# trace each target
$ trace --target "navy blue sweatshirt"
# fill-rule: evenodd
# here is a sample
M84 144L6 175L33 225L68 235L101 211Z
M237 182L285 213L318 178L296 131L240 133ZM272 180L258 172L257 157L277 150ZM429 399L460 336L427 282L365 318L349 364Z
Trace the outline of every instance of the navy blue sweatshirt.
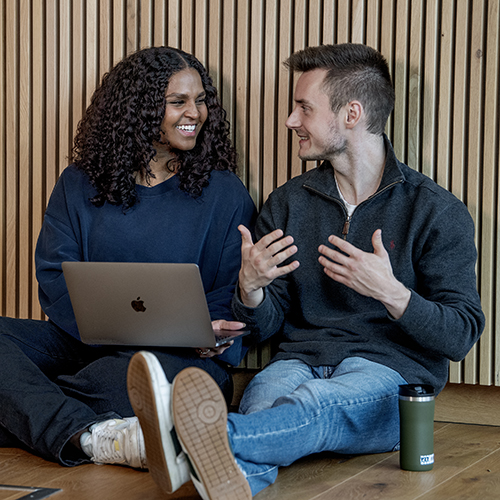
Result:
M357 206L350 221L346 240L365 252L373 252L371 238L376 229L382 229L382 241L389 254L395 277L412 292L408 308L400 319L394 320L379 301L363 296L326 276L318 260L320 244L329 245L327 239L330 234L342 236L348 214L339 195L330 163L326 162L319 167L289 181L272 193L262 210L256 225L256 239L278 228L294 238L299 251L291 258L300 262L299 268L287 276L275 280L266 288L264 301L255 309L245 308L236 294L233 303L234 314L255 331L254 336L262 341L278 332L282 334L280 350L275 359L299 358L313 366L336 365L348 357L359 356L390 367L397 371L410 383L429 383L439 391L445 386L448 375L449 360L462 360L480 336L484 327L484 319L476 286L475 264L477 256L474 240L473 222L464 204L430 179L398 161L387 138L385 138L387 157L381 184L376 193Z
M209 185L205 187L200 197L196 199L180 190L176 175L152 188L137 185L138 202L125 213L122 207L106 203L98 208L88 200L97 194L85 174L72 165L63 171L53 191L46 211L35 254L36 268L41 306L50 320L77 339L79 335L61 267L62 261L141 262L168 262L195 263L199 266L212 320L219 319L233 320L230 304L240 264L241 238L236 226L243 224L252 227L255 216L255 207L246 189L234 173L216 171L212 172ZM235 365L239 364L243 352L239 341L220 358Z

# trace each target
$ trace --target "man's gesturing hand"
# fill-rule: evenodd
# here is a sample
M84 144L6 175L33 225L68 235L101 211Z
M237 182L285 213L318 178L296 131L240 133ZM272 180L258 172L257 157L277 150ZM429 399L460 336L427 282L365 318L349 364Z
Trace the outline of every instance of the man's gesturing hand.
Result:
M299 267L299 262L295 261L285 266L279 267L285 260L297 252L297 248L294 244L291 236L283 237L283 231L278 229L261 238L258 242L254 244L249 230L241 224L238 228L242 237L242 244L241 248L242 262L239 274L239 284L241 299L244 304L249 307L257 307L262 301L264 296L262 288L270 284L276 278L285 275Z
M381 236L381 230L376 230L372 236L373 253L365 252L357 248L348 242L334 235L329 237L328 241L342 252L334 250L323 245L319 247L320 256L319 261L324 267L325 273L332 279L349 287L362 295L373 298L382 302L392 316L397 319L402 316L410 300L411 292L400 282L394 277L388 253L384 247Z

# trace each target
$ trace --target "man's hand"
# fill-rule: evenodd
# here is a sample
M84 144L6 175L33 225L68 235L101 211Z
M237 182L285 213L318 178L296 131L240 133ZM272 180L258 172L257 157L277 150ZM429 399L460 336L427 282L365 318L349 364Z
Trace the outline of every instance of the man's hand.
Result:
M241 248L242 262L239 274L239 285L242 302L249 307L256 307L264 300L263 288L270 284L276 278L285 275L298 268L299 262L295 261L285 266L279 267L285 260L297 252L297 248L294 244L291 236L283 237L283 231L278 229L261 238L257 243L253 244L251 233L244 225L238 227L242 237L242 244Z
M206 348L197 348L196 350L201 358L210 358L221 354L232 345L235 341L231 340L218 347ZM212 321L212 326L214 330L232 330L236 331L241 329L245 327L245 324L240 322L235 321L219 320Z
M362 295L373 298L381 302L395 319L400 319L407 307L410 299L411 293L405 286L394 277L388 253L383 245L380 228L374 232L372 237L373 253L363 252L345 240L333 235L328 238L329 242L341 251L334 250L324 245L320 246L318 250L322 254L319 258L320 264L324 266L325 273L332 279L349 287Z

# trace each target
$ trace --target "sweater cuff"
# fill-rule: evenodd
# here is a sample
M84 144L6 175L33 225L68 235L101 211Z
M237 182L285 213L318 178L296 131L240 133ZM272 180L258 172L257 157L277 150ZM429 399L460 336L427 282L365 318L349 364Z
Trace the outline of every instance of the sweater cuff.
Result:
M432 313L432 307L430 310L428 301L415 292L414 290L410 289L411 293L410 300L406 309L402 316L398 320L394 320L400 327L404 331L413 338L418 339L419 343L424 345L429 341L433 341L427 337L429 337L429 331L433 331L436 329L434 328L429 329L428 323L437 321Z
M235 292L233 296L232 302L232 306L233 314L237 319L241 321L240 317L241 318L256 320L264 314L265 314L267 294L266 288L263 288L263 292L264 294L262 302L258 306L254 308L246 306L241 300L240 291L239 287L237 282L235 289Z

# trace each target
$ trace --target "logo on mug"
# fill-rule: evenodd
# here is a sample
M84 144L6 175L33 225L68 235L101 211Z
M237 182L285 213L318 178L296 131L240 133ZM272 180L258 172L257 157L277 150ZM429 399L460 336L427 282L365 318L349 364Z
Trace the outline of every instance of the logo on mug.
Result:
M429 465L434 463L434 454L429 454L431 455L421 455L420 458L420 465Z

